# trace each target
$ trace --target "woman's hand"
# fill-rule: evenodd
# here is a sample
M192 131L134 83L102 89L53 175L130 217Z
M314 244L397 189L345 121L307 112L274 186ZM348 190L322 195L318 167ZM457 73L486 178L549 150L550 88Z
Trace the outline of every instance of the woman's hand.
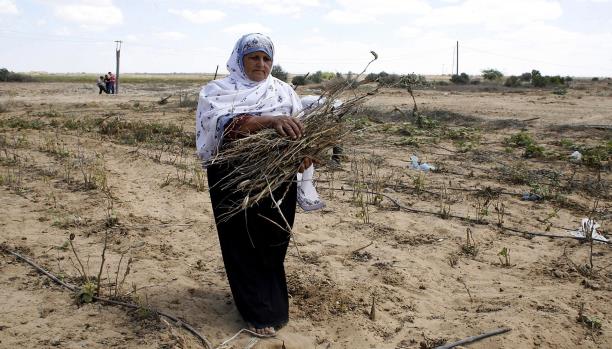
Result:
M270 128L274 128L279 135L283 137L287 137L295 140L302 137L304 131L304 127L302 122L298 119L294 117L286 116L279 116L275 117L271 117L270 122Z
M273 128L281 136L290 138L295 140L303 136L304 127L301 121L295 117L285 116L257 116L257 117L244 114L243 116L249 117L232 130L238 134L246 135L254 133L266 128Z

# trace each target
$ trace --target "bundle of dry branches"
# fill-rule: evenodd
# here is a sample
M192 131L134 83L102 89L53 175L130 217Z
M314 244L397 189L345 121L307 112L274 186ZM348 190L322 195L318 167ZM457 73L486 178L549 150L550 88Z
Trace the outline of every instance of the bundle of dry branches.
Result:
M227 143L219 149L219 153L211 163L218 164L229 164L233 171L219 183L221 189L239 191L245 194L244 200L229 209L228 218L244 209L253 206L263 198L267 197L284 183L294 181L299 166L303 159L308 156L317 159L328 149L334 145L340 143L351 131L343 116L351 112L369 96L374 94L377 90L355 95L338 106L337 99L348 87L348 82L344 86L328 92L321 96L318 103L300 118L304 126L303 136L296 140L278 136L274 130L267 129L240 139Z

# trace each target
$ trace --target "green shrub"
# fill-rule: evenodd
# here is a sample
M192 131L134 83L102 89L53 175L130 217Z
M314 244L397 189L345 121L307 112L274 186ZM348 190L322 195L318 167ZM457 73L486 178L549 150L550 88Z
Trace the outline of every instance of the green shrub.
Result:
M275 77L280 80L286 82L288 77L288 73L282 69L283 68L279 65L275 65L272 67L271 74L274 78Z
M485 69L487 70L482 70L482 77L486 80L492 81L496 80L500 80L503 76L503 74L499 71L495 69Z
M301 75L297 75L292 78L291 83L295 86L301 86L306 85L307 81L305 76Z
M590 80L594 82L599 81L599 78L598 77L594 77Z
M522 81L528 82L531 81L532 77L532 74L528 72L521 74L520 79Z
M609 161L612 156L612 141L608 141L606 145L603 145L587 148L582 149L582 161L586 166L596 168L600 168L605 161Z
M516 147L524 147L535 144L535 142L531 136L531 135L525 132L520 132L516 134L511 136L505 140L506 143L512 145Z
M561 88L555 88L552 93L556 95L563 95L567 94L567 89L563 87L559 87Z
M470 80L469 76L465 73L461 73L460 75L455 74L451 77L450 81L456 84L468 84Z
M528 144L525 148L525 150L523 156L526 158L540 158L544 156L544 147L541 146L534 143L530 144Z
M532 86L537 87L545 87L548 85L557 85L555 86L563 85L573 80L571 77L562 77L558 75L552 76L544 76L537 70L532 70L531 77L531 82Z
M35 130L41 129L47 125L44 122L38 119L31 120L25 119L18 117L13 117L13 118L2 120L0 120L0 127L4 127L22 129L37 129Z
M396 74L387 74L383 75L382 72L379 76L378 81L382 86L393 86L398 84L400 79L400 76Z
M363 79L367 82L373 82L377 80L378 78L378 74L374 73L370 73Z
M534 87L544 87L547 85L548 81L547 77L542 76L540 72L537 70L532 70L531 76L532 74L531 82Z
M311 74L307 77L307 81L317 84L322 82L323 80L322 75L322 71L318 71L313 74Z
M575 143L570 139L562 139L559 143L559 145L565 148L570 149L575 149Z
M512 75L512 76L507 77L506 81L504 82L504 86L511 87L516 87L520 86L520 78L517 76Z
M0 81L7 82L27 82L34 81L34 79L30 76L25 74L17 73L12 72L5 68L1 68L0 71Z
M554 76L547 77L550 84L557 85L561 85L565 84L565 79L562 77L558 75Z
M427 85L428 83L425 77L425 76L412 73L411 74L401 75L399 78L398 86L406 88L408 87L423 86Z
M322 72L321 77L324 80L329 80L333 79L336 75L335 73L331 72Z

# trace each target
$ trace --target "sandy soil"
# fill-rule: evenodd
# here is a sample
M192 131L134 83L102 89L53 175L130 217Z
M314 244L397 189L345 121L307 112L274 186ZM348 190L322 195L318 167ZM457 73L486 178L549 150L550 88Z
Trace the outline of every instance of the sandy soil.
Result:
M568 141L588 148L612 142L612 89L606 80L595 84L580 83L560 97L549 90L509 90L478 87L416 91L418 109L435 122L431 128L418 129L406 117L413 103L406 91L387 89L366 103L356 135L345 144L347 159L340 170L319 169L317 183L328 207L313 213L298 212L294 229L296 246L290 248L286 262L291 322L273 339L255 340L245 334L228 344L230 348L302 348L427 348L506 326L512 331L474 344L469 348L612 348L612 254L608 244L593 244L593 269L588 268L589 245L576 240L525 236L499 228L495 205L504 205L503 227L566 236L592 213L606 235L610 230L610 157L602 159L600 169L568 162ZM0 84L0 232L0 243L28 256L74 285L82 282L68 236L75 233L74 244L89 276L97 276L106 235L108 240L102 277L102 295L114 295L115 279L121 286L117 293L142 306L138 312L97 302L79 305L67 291L8 254L0 253L0 348L200 348L200 343L173 323L147 316L147 306L168 312L191 324L217 347L245 326L234 306L224 272L204 175L199 168L189 141L160 145L154 132L134 141L101 126L112 124L173 124L192 134L193 106L180 106L178 95L196 92L199 86L164 84L124 84L121 96L96 95L95 86L75 83ZM509 147L503 140L523 130L544 148L544 157L524 159L522 147ZM408 168L411 153L438 167L439 171L423 173ZM354 182L387 196L358 198L350 188ZM538 191L546 197L541 201L521 201L522 192ZM509 266L498 254L504 247L510 250ZM476 247L466 246L466 231L471 231ZM121 284L128 258L131 270ZM166 105L156 103L172 93ZM390 198L408 209L400 210ZM375 298L375 319L370 313ZM584 318L577 321L582 306Z

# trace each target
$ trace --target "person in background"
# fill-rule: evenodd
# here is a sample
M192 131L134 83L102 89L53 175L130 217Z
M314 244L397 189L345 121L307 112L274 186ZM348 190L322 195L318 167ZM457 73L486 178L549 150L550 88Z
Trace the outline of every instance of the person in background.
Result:
M108 72L109 81L109 85L108 90L110 94L115 94L115 88L116 78L114 74L111 73L113 72Z
M108 94L108 90L106 89L106 85L105 81L104 76L99 76L96 81L97 86L99 89L99 94L103 94L101 93L104 92Z
M105 85L106 93L110 93L110 79L108 74L104 75L104 81Z

